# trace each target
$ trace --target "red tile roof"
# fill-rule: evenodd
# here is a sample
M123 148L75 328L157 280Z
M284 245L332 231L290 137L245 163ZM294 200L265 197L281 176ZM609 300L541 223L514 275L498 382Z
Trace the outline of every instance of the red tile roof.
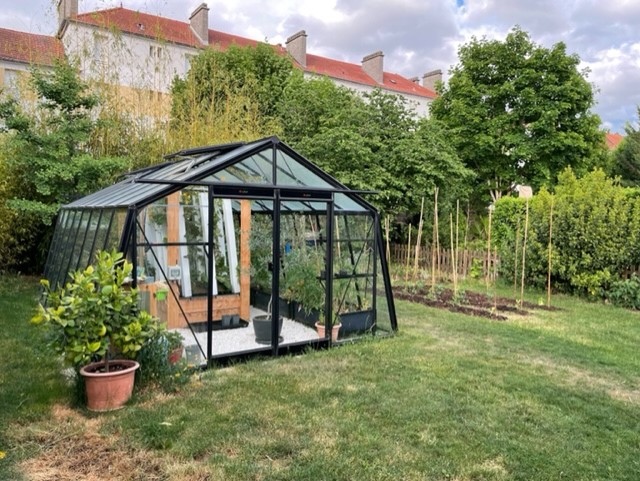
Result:
M64 49L61 41L55 37L29 33L0 28L0 59L13 61L23 63L43 65L52 65L56 59L60 59L64 57Z
M620 134L607 132L605 138L606 136L606 143L609 150L613 150L617 148L620 143L624 138L624 136Z
M72 21L108 28L116 28L120 31L193 47L202 47L192 31L188 23L118 7L110 9L91 12L77 15ZM369 86L378 86L376 82L366 74L359 64L352 64L315 55L307 54L307 72L313 73ZM382 88L397 92L431 98L436 96L435 92L425 88L397 74L384 72ZM233 44L241 46L255 46L258 42L247 38L209 29L208 41L210 45L217 45L224 49ZM283 54L287 51L278 45L277 50Z
M361 65L344 62L311 54L307 54L306 58L307 62L306 71L317 74L365 85L374 86L379 86L362 68ZM434 98L436 96L435 92L423 87L416 83L397 74L384 72L383 77L383 86L385 89L418 96Z

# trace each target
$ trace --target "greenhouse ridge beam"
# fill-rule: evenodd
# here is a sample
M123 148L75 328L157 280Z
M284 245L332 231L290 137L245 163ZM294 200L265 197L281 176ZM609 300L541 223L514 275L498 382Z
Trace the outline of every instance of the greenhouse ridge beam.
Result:
M368 190L353 190L346 188L311 188L307 186L282 186L258 184L252 184L220 182L192 181L184 181L156 179L134 179L133 183L155 184L190 187L188 186L196 186L209 187L209 186L233 189L254 189L258 191L263 189L268 190L278 189L282 191L295 191L314 194L333 193L355 194L359 195L378 194L378 191ZM299 198L305 198L310 196L302 196Z

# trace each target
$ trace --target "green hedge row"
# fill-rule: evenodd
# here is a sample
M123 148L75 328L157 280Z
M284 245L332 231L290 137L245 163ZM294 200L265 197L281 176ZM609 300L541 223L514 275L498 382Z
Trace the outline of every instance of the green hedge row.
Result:
M527 244L525 277L528 284L543 287L547 281L550 215L553 210L551 262L552 287L562 291L576 293L594 298L615 298L612 294L620 285L620 280L628 276L629 271L640 263L640 194L638 190L619 186L615 180L608 177L599 169L579 179L568 168L559 177L554 195L543 189L529 201L529 224ZM494 217L494 240L500 254L500 269L502 277L513 280L515 269L520 277L521 273L526 201L520 198L504 197L496 203Z

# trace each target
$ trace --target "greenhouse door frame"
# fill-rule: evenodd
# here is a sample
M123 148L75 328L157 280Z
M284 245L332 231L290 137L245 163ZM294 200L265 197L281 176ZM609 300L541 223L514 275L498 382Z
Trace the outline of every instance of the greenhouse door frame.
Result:
M272 262L273 266L271 292L272 299L278 299L280 294L280 268L281 212L282 202L292 201L322 203L326 204L327 228L325 254L325 304L324 309L325 317L328 321L328 333L333 324L332 316L325 315L331 311L333 295L332 282L327 282L333 278L333 251L332 244L334 225L334 205L333 192L323 189L270 186L246 186L240 187L221 184L208 184L209 205L213 205L213 200L217 198L239 200L264 200L273 202L271 215L273 220L272 235ZM271 340L271 353L274 357L278 355L280 342L278 333L279 323L272 320L279 319L280 313L279 302L272 302L271 311ZM213 297L208 295L208 316L207 361L210 366L212 360L212 346L211 342L213 315ZM210 234L208 248L213 250L213 239ZM208 256L209 262L213 263L213 256ZM209 214L211 218L213 210L209 208ZM209 275L209 283L214 282ZM330 335L327 341L331 345Z

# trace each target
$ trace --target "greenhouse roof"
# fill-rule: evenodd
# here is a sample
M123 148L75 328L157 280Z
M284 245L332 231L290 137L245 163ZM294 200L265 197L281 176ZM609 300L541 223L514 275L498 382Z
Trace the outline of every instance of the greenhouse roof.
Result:
M276 187L287 190L292 197L305 197L311 190L317 194L334 195L335 208L339 210L358 211L369 210L371 206L358 195L302 157L275 136L255 141L217 145L179 151L166 157L166 162L129 173L124 180L66 205L67 209L143 207L172 192L193 185L235 188L253 187L256 192L269 191ZM264 204L260 203L255 206L265 208ZM301 210L306 210L301 202Z

